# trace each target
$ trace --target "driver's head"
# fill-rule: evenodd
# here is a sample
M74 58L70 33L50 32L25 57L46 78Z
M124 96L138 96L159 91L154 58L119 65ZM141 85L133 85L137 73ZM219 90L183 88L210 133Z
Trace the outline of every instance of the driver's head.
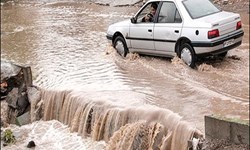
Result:
M154 16L155 15L157 8L158 4L157 6L157 3L152 3L151 6L151 12Z

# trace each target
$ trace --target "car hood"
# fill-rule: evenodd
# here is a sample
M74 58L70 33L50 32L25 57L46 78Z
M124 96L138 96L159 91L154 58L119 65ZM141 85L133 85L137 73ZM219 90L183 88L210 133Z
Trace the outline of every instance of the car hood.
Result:
M120 22L115 23L109 26L115 27L118 27L129 26L130 22L131 23L130 19L125 20Z

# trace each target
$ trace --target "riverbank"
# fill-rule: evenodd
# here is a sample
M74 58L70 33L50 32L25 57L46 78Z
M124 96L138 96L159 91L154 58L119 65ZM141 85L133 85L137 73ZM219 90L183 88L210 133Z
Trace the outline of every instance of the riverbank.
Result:
M83 42L81 40L81 44L80 42L76 44L72 39L71 41L71 37L70 39L65 39L65 41L63 41L60 43L61 42L56 43L59 45L62 43L64 43L66 40L71 42L72 43L74 43L70 46L74 47L72 49L73 52L75 49L74 45L82 45ZM45 30L44 33L47 33L45 32L49 33L48 32L49 31L44 29L49 29L52 27L49 27L50 22L51 24L50 20L47 20L48 23L46 24L46 28L42 28ZM44 46L45 47L41 47L44 52L44 49L49 50L45 48L47 48L50 44L49 42L51 41L49 40L47 40L49 41L48 43L44 43L41 45L46 45L46 47ZM63 32L65 31L62 31L63 30L65 26L64 26L58 30L62 32L58 32L61 34L65 33ZM59 49L62 50L64 45L62 47L56 48L58 47L52 48L50 49L57 49L61 48ZM236 62L236 63L240 64L242 63L239 63L243 61L235 62L237 61L231 61L232 64ZM40 73L42 73L46 71L46 67L45 70L44 68L42 68ZM44 36L42 37L39 38L43 39L43 37L45 37L44 39L49 39L47 38L51 36ZM26 44L29 45L28 47L32 47L33 46L28 44L30 43L34 43L30 41ZM82 32L78 32L78 27L77 29L77 33L72 35L77 35L81 33ZM46 58L42 55L41 51L38 56L40 56L44 58ZM21 41L23 42L16 44L18 45L22 45L20 44L25 43L25 41ZM98 27L99 30L95 32L96 31L91 32L91 34L98 32L100 30ZM81 63L77 63L79 64L83 63L82 62L83 59L82 58L84 58L87 59L84 57L81 58L81 62ZM66 62L65 64L60 65L62 66L67 66ZM26 48L16 48L18 49L22 49L26 50ZM96 62L92 63L96 65L94 65L92 66L97 66L96 64L97 64ZM59 74L58 77L64 76L63 77L65 76L60 74ZM60 80L60 78L58 79L57 77L56 80L63 81L65 80ZM57 24L53 24L53 29L55 29L54 26L54 25L58 25ZM60 56L62 56L62 52L61 50L60 52ZM44 63L45 63L44 65L46 66L46 61L42 61ZM73 24L77 24L76 23L72 23L72 24L70 24L72 28L72 26ZM222 144L224 143L224 148L225 146L225 142L221 142ZM55 54L56 53L54 50L52 54ZM75 65L74 67L74 65L72 65L74 68L74 69L71 70L75 70ZM83 14L80 14L81 18L83 18L82 15ZM25 31L28 31L26 30L24 29L25 33L29 33ZM87 41L88 40L84 40L86 41L89 43L90 43L92 42ZM70 55L72 56L80 56L78 55ZM59 61L53 61L59 63L61 62ZM89 71L87 72L95 72L91 70ZM191 105L193 109L193 106L196 104L193 104ZM18 34L15 35L21 35L19 34L24 32L22 32L21 32ZM141 78L141 76L137 77L134 78ZM45 15L41 15L44 17L39 17L41 18L45 17L44 16ZM87 32L84 31L85 35L84 33L85 36ZM37 36L34 36L30 38L34 38ZM39 41L39 43L41 43L44 41ZM151 67L153 66L151 66L147 64L147 66ZM110 68L110 66L106 67L104 68ZM39 34L36 35L40 35L40 31L39 29ZM106 80L106 73L105 76L101 76L104 77L105 77ZM106 10L109 7L105 7ZM62 15L59 15L56 17L60 16L64 16ZM92 43L94 43L98 43L96 41ZM91 62L93 62L93 59L91 59ZM42 67L40 66L36 67L38 68ZM55 6L51 9L52 10L53 10ZM117 13L119 16L120 14L121 13ZM31 48L32 49L31 53L32 51L33 53L33 48ZM165 64L164 62L164 67L166 67ZM62 18L65 19L66 21L67 17L66 20L65 17ZM65 22L61 22L60 21L58 22L63 23ZM100 36L99 34L95 34L98 36L98 35ZM146 60L148 61L146 62L152 62L150 61ZM83 66L85 67L83 68L89 68L87 67ZM218 146L215 146L213 147L212 148L216 147L215 148ZM51 30L51 31L55 31L56 30ZM104 70L102 69L97 69L100 70ZM26 8L23 10L27 10ZM90 13L86 13L86 15L88 14ZM49 19L52 17L48 17ZM91 19L88 20L91 20L92 19L93 21L92 17ZM35 28L34 26L31 28ZM82 74L84 71L81 72L81 73ZM68 79L70 78L66 78L64 79ZM233 82L236 80L232 80ZM167 96L163 96L161 97L165 97ZM242 5L241 3L239 6ZM83 38L83 35L79 35L82 36ZM53 43L56 42L55 40ZM97 41L100 43L102 42ZM61 71L64 73L66 72ZM65 8L62 9L65 10ZM78 19L77 22L79 22ZM35 22L38 23L38 21ZM80 39L79 37L78 41ZM55 44L53 44L53 45L57 45ZM9 47L5 48L8 49L8 48ZM16 51L15 55L17 53ZM119 64L118 67L120 67ZM52 69L51 69L51 70L55 71ZM133 76L135 74L134 72ZM235 77L235 75L232 76ZM115 78L117 78L116 75ZM124 100L123 98L124 102L126 99ZM180 107L179 104L178 107ZM119 17L120 20L120 15ZM111 21L106 21L109 22ZM67 33L69 32L65 32L66 33ZM24 39L26 38L21 38ZM69 57L64 57L67 58ZM73 58L76 59L75 57ZM142 61L144 60L139 60ZM48 62L49 62L51 61L47 61ZM49 75L51 74L46 74ZM154 78L157 79L159 78ZM50 81L52 80L47 80ZM144 80L147 81L149 80ZM117 81L116 84L117 86ZM41 10L40 12L42 12ZM69 14L68 12L67 14ZM53 19L52 21L54 21ZM92 26L94 27L94 25ZM96 29L92 29L94 30ZM31 30L27 30L29 31ZM59 34L58 36L60 36ZM55 37L54 39L56 39ZM20 40L19 38L18 40ZM95 46L94 48L96 48ZM79 49L78 47L77 49ZM99 52L98 54L100 54ZM23 56L22 54L21 56ZM33 56L32 58L34 58ZM49 56L48 58L50 58ZM53 60L52 58L51 60ZM42 60L38 60L40 61ZM160 63L162 63L161 61ZM98 67L99 66L100 66L99 64ZM50 67L52 67L51 65ZM115 67L117 67L116 65ZM123 68L122 66L121 68ZM126 70L125 68L124 70ZM152 71L151 69L150 71ZM162 71L161 69L160 71ZM71 75L70 77L72 77ZM40 79L42 79L41 77ZM137 87L139 87L138 85ZM162 94L161 92L160 94ZM204 111L206 111L205 109ZM54 14L54 11L53 12ZM81 27L82 29L82 26ZM229 64L230 66L230 63ZM54 72L53 73L54 75ZM119 85L119 82L118 83Z

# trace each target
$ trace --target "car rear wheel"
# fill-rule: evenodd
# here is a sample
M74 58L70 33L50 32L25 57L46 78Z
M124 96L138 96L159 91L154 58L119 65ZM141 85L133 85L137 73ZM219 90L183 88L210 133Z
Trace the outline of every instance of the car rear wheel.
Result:
M191 45L187 43L183 44L180 48L180 52L179 56L184 62L184 63L188 65L189 67L194 68L195 66L196 57L193 49Z
M118 54L122 56L122 57L126 57L127 53L128 53L128 49L125 41L123 37L119 36L117 36L114 41L114 48L117 50Z

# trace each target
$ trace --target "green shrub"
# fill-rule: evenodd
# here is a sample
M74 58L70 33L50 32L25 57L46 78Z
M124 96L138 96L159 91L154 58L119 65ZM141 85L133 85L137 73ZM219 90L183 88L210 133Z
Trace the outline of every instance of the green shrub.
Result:
M15 136L14 136L12 131L10 130L12 129L6 129L3 134L2 140L6 143L11 144L16 142Z

